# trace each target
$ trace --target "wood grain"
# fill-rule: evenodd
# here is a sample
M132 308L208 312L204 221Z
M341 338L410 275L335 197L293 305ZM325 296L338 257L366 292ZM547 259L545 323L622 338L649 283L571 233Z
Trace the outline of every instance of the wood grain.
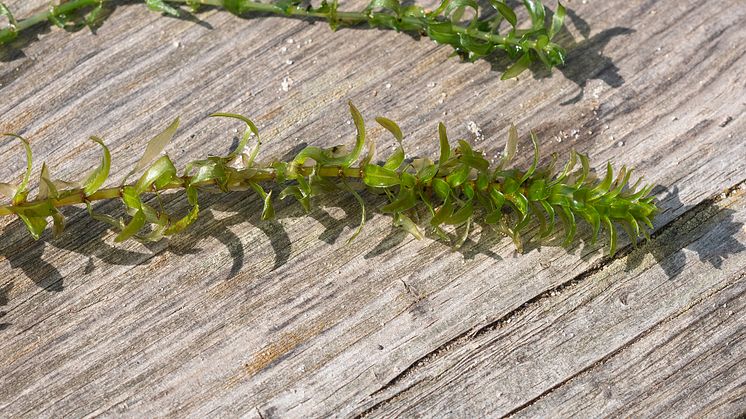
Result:
M445 47L397 33L365 29L330 30L325 25L274 17L241 19L215 9L199 13L199 22L161 17L140 5L119 5L95 35L87 32L40 31L18 51L4 51L0 63L0 131L15 131L31 139L37 174L45 160L54 176L71 179L96 164L98 151L85 138L102 135L114 155L110 184L121 181L149 139L179 114L183 125L167 151L179 165L210 153L224 153L234 139L236 124L205 117L218 109L254 117L264 138L263 159L284 156L302 143L328 146L353 140L345 100L352 100L364 115L383 157L395 146L372 119L382 114L401 123L409 156L437 153L436 122L445 122L453 138L466 137L493 156L501 150L511 121L523 132L520 151L527 162L530 128L540 137L543 152L567 156L572 148L590 154L597 169L608 160L637 167L637 173L656 185L661 209L653 242L636 250L626 247L614 260L583 239L568 250L549 245L516 254L509 240L478 232L458 253L433 238L417 241L391 230L389 217L376 213L352 245L345 245L360 216L353 197L332 197L316 202L321 207L307 217L295 203L277 203L277 221L259 221L260 201L246 193L206 197L199 221L181 236L146 247L135 243L113 244L113 235L79 208L68 210L68 230L58 239L32 240L17 220L0 219L0 336L0 416L255 416L259 417L507 415L531 416L688 415L732 416L744 412L744 197L739 187L746 178L745 70L746 10L738 0L705 2L568 2L570 21L560 41L571 46L567 66L548 75L540 69L515 81L499 81L500 62L461 63ZM7 140L0 145L0 180L18 179L23 166L20 149ZM7 3L21 16L46 6L43 1ZM469 120L479 124L485 138L477 141L466 127ZM173 196L168 207L186 209L183 197ZM121 211L116 204L104 204L101 211Z

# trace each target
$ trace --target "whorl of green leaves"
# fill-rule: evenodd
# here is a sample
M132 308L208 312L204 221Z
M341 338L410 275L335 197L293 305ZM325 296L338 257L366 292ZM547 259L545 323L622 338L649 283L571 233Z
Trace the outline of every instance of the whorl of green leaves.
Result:
M483 10L476 0L443 0L435 10L429 11L417 5L404 6L397 0L372 0L366 8L357 12L338 11L338 0L323 0L316 8L304 0L277 0L267 3L243 0L143 0L150 10L177 17L196 11L202 6L221 7L236 15L244 15L248 13L273 13L283 16L325 19L334 30L340 27L367 24L373 28L388 29L426 36L440 44L450 44L463 59L473 61L502 50L514 63L503 73L503 79L515 77L527 68L534 61L540 61L548 68L565 63L565 50L552 40L562 27L566 11L560 2L551 20L547 18L546 9L540 0L522 0L530 19L530 25L519 25L515 11L503 0L489 0L489 10ZM93 28L100 23L102 12L108 5L104 0L71 0L22 20L17 20L6 6L0 2L0 14L8 17L9 27L0 31L0 45L12 41L20 31L47 21L63 29L76 29L86 25ZM188 10L178 6L188 6Z
M539 167L538 143L532 134L534 149L532 164L525 170L508 166L516 153L518 137L515 127L511 128L502 158L493 166L466 141L460 139L452 149L444 124L438 124L440 155L436 162L426 158L406 159L401 128L391 120L380 117L375 120L393 135L400 147L382 163L374 162L375 144L367 138L363 118L351 103L350 110L358 134L351 150L341 146L326 148L311 146L304 148L291 161L278 161L262 164L255 162L260 143L258 130L251 120L237 114L219 113L211 116L232 118L245 123L246 129L236 149L226 156L212 156L188 163L180 175L169 157L161 152L177 131L178 118L150 141L142 157L130 174L141 173L136 182L101 190L109 174L110 154L102 139L91 137L104 150L100 165L78 183L52 180L46 165L42 165L38 197L28 200L28 188L32 167L31 149L27 140L14 134L5 134L21 141L26 149L27 168L20 184L0 183L0 193L12 199L9 204L0 207L0 215L18 215L35 239L39 239L51 216L56 235L64 229L64 219L58 207L85 203L92 218L108 223L117 233L115 242L132 238L143 241L154 241L181 231L197 219L199 212L199 192L210 191L254 190L263 201L262 220L274 217L272 184L283 187L278 198L294 197L308 213L313 197L333 192L346 191L353 195L362 208L360 227L365 223L365 203L363 190L385 196L389 202L379 210L392 215L394 224L418 238L424 237L423 226L439 237L449 240L444 226L464 226L453 246L459 247L467 237L472 223L490 226L513 239L517 247L521 248L521 236L530 224L538 225L538 235L542 238L554 233L558 217L564 226L566 246L573 240L579 217L589 223L594 241L603 225L608 234L611 254L615 252L617 240L615 225L621 225L634 243L652 227L651 219L657 212L649 187L638 188L640 181L628 186L632 171L623 167L615 176L609 163L602 178L593 177L587 156L573 152L563 170L555 172L556 155L547 166ZM155 208L147 197L170 189L184 190L191 209L185 216L175 217L160 207ZM128 216L127 220L93 212L91 201L121 199ZM249 153L244 151L252 139L255 144Z

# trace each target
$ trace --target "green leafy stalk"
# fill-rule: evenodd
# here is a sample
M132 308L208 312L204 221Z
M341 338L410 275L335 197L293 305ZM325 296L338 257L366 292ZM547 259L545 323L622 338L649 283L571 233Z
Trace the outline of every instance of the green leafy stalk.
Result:
M339 11L337 0L323 0L315 8L303 0L277 0L267 3L244 0L142 0L150 10L176 17L197 11L200 6L220 7L236 15L243 16L251 13L274 14L288 17L321 19L327 21L332 29L366 24L373 28L388 29L425 36L440 44L451 45L459 56L470 61L491 55L497 51L503 51L515 63L503 74L503 79L515 77L537 60L549 68L563 64L566 55L564 49L552 40L562 27L566 11L560 2L550 22L545 9L540 0L522 0L531 21L530 26L524 28L518 23L515 11L502 0L489 0L489 10L483 10L475 0L445 0L434 10L430 11L415 5L402 5L399 0L373 0L361 11ZM9 23L7 28L0 30L0 45L10 42L21 32L44 22L49 22L61 28L76 29L86 25L92 28L100 24L99 19L106 4L105 0L71 0L18 21L6 6L0 2L0 15L7 16ZM181 6L189 6L189 11Z
M496 165L492 165L466 141L460 139L452 149L444 124L439 124L440 158L436 163L424 157L406 161L402 145L403 135L396 122L380 117L375 120L393 135L400 147L382 163L373 163L375 145L366 136L363 118L351 103L350 110L357 129L355 145L349 152L342 145L328 149L310 146L302 150L291 161L275 161L262 164L255 161L260 142L258 132L252 121L240 115L219 113L213 116L234 118L245 123L246 131L236 150L224 157L214 156L188 163L180 176L169 157L161 152L177 131L178 119L151 140L132 173L143 171L137 182L101 189L109 174L111 154L101 139L91 138L104 149L101 164L80 182L52 180L46 165L42 166L38 197L28 200L28 187L32 169L32 155L28 140L13 134L5 134L20 140L26 149L27 169L20 184L1 183L0 192L12 200L0 208L0 216L17 215L35 238L39 238L51 216L56 235L64 229L64 220L58 208L85 203L91 216L110 225L117 233L116 242L132 238L142 241L154 241L183 230L196 220L200 211L198 195L203 192L217 193L238 190L254 190L263 201L262 220L274 217L272 186L285 186L279 194L280 200L293 196L309 212L312 198L328 193L349 192L362 207L361 224L351 239L357 235L365 222L365 189L388 197L389 203L380 208L380 212L391 214L394 224L419 239L424 236L422 225L412 220L430 219L426 226L437 236L447 239L446 226L461 227L462 233L453 243L457 248L466 240L471 224L484 224L512 238L518 248L522 246L522 235L530 224L538 225L540 239L554 233L558 217L564 225L566 246L574 240L578 218L584 220L592 227L592 240L596 239L602 227L607 230L611 255L616 251L617 239L615 227L621 224L634 244L641 237L648 237L647 229L653 229L651 220L658 211L650 194L652 186L639 188L640 180L629 186L632 171L624 167L616 174L608 163L602 178L593 177L588 156L573 152L561 172L554 171L555 158L547 166L539 166L539 150L535 136L530 136L534 145L533 161L526 170L508 166L516 153L518 137L515 127L511 127L503 156ZM170 190L185 190L191 210L184 217L177 217L149 204L148 196ZM120 199L130 219L126 220L92 212L91 201ZM244 150L252 137L257 143L248 155ZM368 154L361 156L367 142Z

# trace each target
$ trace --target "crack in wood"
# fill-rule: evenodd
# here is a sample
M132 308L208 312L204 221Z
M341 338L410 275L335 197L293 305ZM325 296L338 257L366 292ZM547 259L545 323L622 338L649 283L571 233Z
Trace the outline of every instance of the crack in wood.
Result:
M613 261L627 257L636 248L636 244L629 243L618 251L613 257L605 256L586 270L566 281L529 299L499 318L475 330L468 330L451 339L419 358L377 390L371 394L369 398L374 398L399 384L406 377L416 374L416 369L441 357L447 352L453 351L455 347L460 347L477 338L501 327L523 313L535 304L547 297L552 297L601 271ZM695 305L733 284L729 283L724 287L697 300L684 310L657 323L639 334L626 343L597 361L543 392L539 395L514 409L504 416L510 416L529 406L576 377L609 360L646 336L659 325L668 322L685 313ZM651 235L650 242L654 241L669 230L674 229L686 223L719 202L731 196L746 185L746 178L690 208L661 227ZM358 414L357 418L365 417L389 402L418 383L420 379L396 391L391 395Z
M742 274L737 279L698 299L679 312L669 316L649 327L597 361L585 367L563 380L550 387L537 396L520 405L501 416L503 418L510 417L529 407L568 383L580 376L609 361L651 334L660 326L670 322L685 314L703 301L731 286L746 277L746 274Z

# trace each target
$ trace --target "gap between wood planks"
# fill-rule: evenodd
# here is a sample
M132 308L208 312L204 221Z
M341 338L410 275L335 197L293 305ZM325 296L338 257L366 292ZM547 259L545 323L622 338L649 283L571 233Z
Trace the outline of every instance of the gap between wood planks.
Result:
M394 391L391 395L375 404L361 413L357 418L365 417L390 401L417 383L417 380L404 388L394 389L404 378L416 374L423 365L429 364L480 336L498 329L523 313L542 299L553 296L593 276L616 260L625 258L638 249L632 242L617 251L613 257L605 256L586 270L569 280L531 298L501 317L481 327L467 331L446 342L418 359L396 376L370 395L374 397L389 390ZM584 368L544 391L537 396L514 408L504 416L514 415L578 376L607 361L642 339L650 333L657 325L668 322L684 313L700 301L710 297L731 285L729 284L721 288L717 289L695 301L684 310L674 314L642 332L616 349L607 354L598 361ZM669 222L651 235L650 243L654 242L662 235L670 230L679 228L700 215L710 211L718 203L728 198L740 189L746 187L746 178L734 185L697 204ZM721 210L716 208L715 213Z

